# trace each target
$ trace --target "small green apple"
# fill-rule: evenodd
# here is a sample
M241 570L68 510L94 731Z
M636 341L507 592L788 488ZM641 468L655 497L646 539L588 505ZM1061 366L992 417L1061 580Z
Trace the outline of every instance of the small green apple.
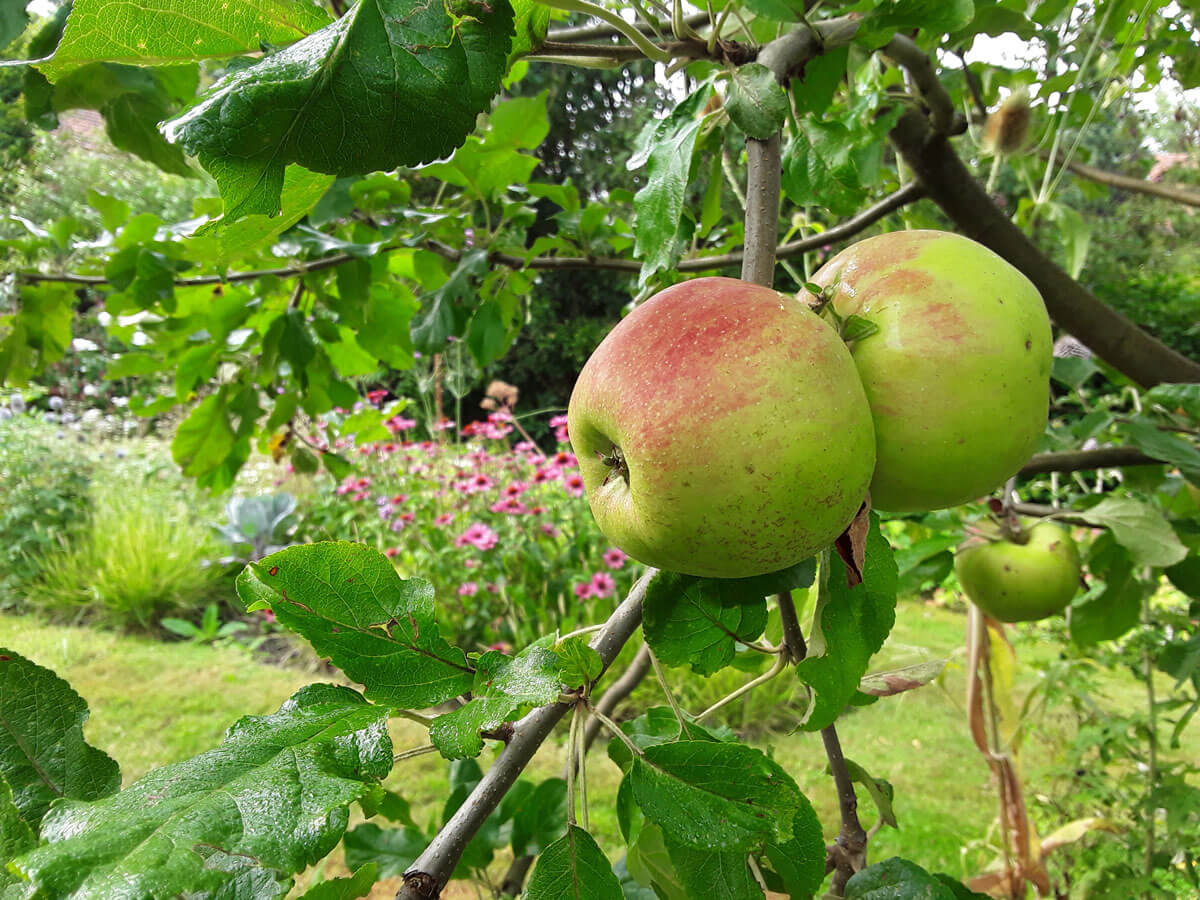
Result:
M952 507L987 494L1017 471L1035 451L1047 421L1052 341L1048 316L1039 293L1024 275L992 251L965 237L945 232L916 230L891 233L861 241L833 257L811 279L828 293L832 309L843 319L855 314L878 328L850 345L871 406L877 439L877 467L871 486L872 505L895 513Z
M1025 532L1026 543L1018 543L1005 539L964 545L955 556L955 570L962 589L969 599L987 614L1003 622L1035 621L1058 613L1065 609L1080 587L1080 561L1077 548L1067 528L1057 523L1048 521L1036 524Z
M787 568L833 542L861 507L873 469L875 439L866 397L849 353L834 329L800 302L768 288L729 278L711 277L687 281L664 290L636 308L603 341L583 367L569 402L568 427L592 511L600 528L614 544L642 563L685 574L724 578L747 577Z

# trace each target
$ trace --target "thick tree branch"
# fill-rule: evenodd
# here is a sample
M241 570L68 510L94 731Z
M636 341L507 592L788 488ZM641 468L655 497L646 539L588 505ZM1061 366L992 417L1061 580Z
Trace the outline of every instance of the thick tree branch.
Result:
M925 195L920 184L912 182L852 217L829 228L820 234L782 244L776 248L776 258L783 259L845 241L867 229L885 216ZM491 263L517 269L554 270L596 269L638 273L642 264L632 259L593 257L535 257L527 261L521 256L493 251L488 257ZM294 266L176 279L175 287L209 286L249 281L264 277L293 278L335 267L362 258L349 254L338 254ZM681 261L677 267L680 272L710 271L740 265L745 257L741 251L725 254L695 257ZM50 282L95 286L102 286L109 283L105 276L17 272L18 280L27 283ZM424 248L452 261L461 259L463 251L433 240L423 243ZM379 254L403 249L412 250L410 245L393 245L379 248Z
M1083 178L1123 190L1149 195L1194 207L1200 207L1200 192L1188 189L1184 187L1147 181L1143 179L1111 172L1072 160L1067 163L1068 169ZM1048 159L1048 153L1042 157Z
M1132 447L1105 447L1089 450L1044 453L1033 456L1021 469L1018 474L1025 477L1054 472L1068 472L1147 465L1161 465L1163 461L1155 459Z
M781 174L780 135L776 134L765 141L750 138L746 140L747 169L746 210L744 250L741 273L742 280L773 287L778 229Z
M1052 318L1113 366L1145 387L1164 382L1200 382L1200 364L1167 347L1116 311L1107 306L1047 257L998 209L955 152L947 138L934 132L921 112L906 111L890 134L894 146L923 184L926 191L964 234L990 248L1025 274L1039 290Z
M795 26L775 40L763 46L757 57L757 61L772 71L780 82L786 85L789 79L798 73L806 62L831 49L848 44L856 32L862 15L853 13L807 25L802 24Z
M505 748L470 795L406 872L403 885L397 894L397 900L431 900L438 897L458 864L467 844L500 802L561 718L571 708L570 704L560 702L538 708L513 724L513 733ZM590 646L598 652L605 667L610 664L641 623L642 602L648 582L656 571L651 568L634 586L626 598L613 613Z

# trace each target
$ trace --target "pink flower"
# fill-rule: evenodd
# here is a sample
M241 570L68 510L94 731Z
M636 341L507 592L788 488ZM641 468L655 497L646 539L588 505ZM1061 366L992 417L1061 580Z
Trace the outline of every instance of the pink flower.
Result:
M557 465L563 468L572 468L577 466L577 459L575 455L568 451L558 451L553 458L553 462Z
M490 423L495 424L512 421L514 416L507 410L497 410L497 411L489 413L488 420Z
M499 584L494 583L490 582L485 585L485 589L490 593L496 594L500 592Z
M396 494L391 499L391 504L397 506L402 504L408 499L408 495L404 494Z
M590 583L594 597L605 598L611 595L615 589L615 582L611 575L605 572L598 572L593 575Z
M518 497L523 493L528 490L529 485L523 482L518 481L507 484L502 488L501 493L503 497Z
M406 431L415 427L417 423L412 419L399 416L394 416L388 423L389 429L393 431Z
M536 469L532 479L533 483L537 484L546 483L557 480L561 477L562 471L558 466L550 465Z
M558 428L567 425L568 418L566 415L560 414L551 417L548 424L552 428Z
M478 473L469 480L469 485L472 492L477 492L490 489L494 486L494 481L489 477L482 473Z
M399 517L394 519L389 526L390 530L394 533L398 533L402 531L407 527L408 523L403 517Z
M387 558L393 558L397 556L400 552L398 547L390 547L385 549L384 553Z
M535 445L530 441L525 440L517 443L514 447L515 452L526 453L535 449Z
M465 569L474 569L479 565L478 560L473 558L465 559L463 563Z
M461 547L470 544L481 550L488 550L494 547L498 541L497 533L482 523L477 522L470 525L467 530L458 537L455 542L456 547Z
M575 585L573 589L576 596L581 600L591 598L594 594L594 589L591 582L583 582Z
M264 620L270 623L274 623L276 619L275 613L270 608L262 610Z
M603 555L603 561L609 568L614 570L622 568L628 556L621 550L615 547L610 547Z
M540 527L543 533L552 538L559 536L559 531L554 524L547 522L543 522Z
M558 443L564 444L569 442L569 435L568 428L565 424L555 428L555 438Z
M487 649L499 652L505 654L510 654L512 649L511 645L506 642L501 641L488 645Z
M449 524L453 521L454 517L453 513L444 513L437 516L434 520L434 525L438 527L443 527Z
M576 471L566 476L563 480L564 487L569 495L575 497L581 497L584 493L584 483L582 478Z
M528 510L517 497L507 497L491 505L490 510L491 512L515 515L521 515L526 514Z
M457 592L459 596L472 596L476 594L478 590L478 585L474 582L466 582L460 585Z
M455 428L455 423L448 419L443 419L435 426L436 430L449 430Z
M407 524L411 524L415 518L415 514L411 512L406 512L400 515L400 519Z

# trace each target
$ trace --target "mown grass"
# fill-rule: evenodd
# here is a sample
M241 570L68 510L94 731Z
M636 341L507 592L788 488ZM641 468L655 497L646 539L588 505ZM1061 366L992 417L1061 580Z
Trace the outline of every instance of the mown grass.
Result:
M63 675L90 704L87 739L117 758L127 783L154 767L191 756L218 743L226 727L241 715L271 712L300 685L329 677L259 663L237 648L168 643L92 629L49 625L29 617L0 617L0 642ZM894 785L899 830L883 829L872 841L872 859L901 854L931 868L964 877L989 861L996 846L988 835L997 810L987 768L967 734L963 710L962 647L965 619L961 614L909 601L899 606L896 626L881 656L881 666L909 661L918 653L952 660L943 682L853 711L838 724L845 753ZM836 830L837 804L818 735L776 733L755 737L793 776L814 803L830 837ZM411 802L417 819L424 824L438 820L447 790L447 766L435 757L425 756L401 764L388 781ZM615 853L620 839L613 805L619 774L598 746L588 770L592 826L602 844ZM1036 791L1067 737L1065 719L1048 719L1037 729L1022 758L1028 791ZM1115 710L1135 710L1141 701L1140 686L1130 678L1114 672L1105 691ZM563 742L554 740L543 748L526 774L536 780L562 772ZM1027 661L1056 652L1053 644L1021 631L1014 634L1018 656ZM427 743L416 725L400 719L392 730L397 751ZM641 687L633 700L639 707L663 702L652 680ZM1036 674L1027 666L1018 671L1018 694L1028 690ZM875 819L866 794L860 798L865 823ZM485 769L497 751L489 748L479 762ZM335 875L341 867L335 861L325 872ZM681 670L670 670L671 679L684 679Z

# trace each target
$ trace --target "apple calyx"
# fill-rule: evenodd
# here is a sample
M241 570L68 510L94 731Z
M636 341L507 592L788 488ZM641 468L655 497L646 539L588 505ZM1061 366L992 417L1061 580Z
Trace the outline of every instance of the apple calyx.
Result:
M619 446L613 444L607 454L597 450L597 456L604 465L608 466L610 470L605 477L602 484L606 484L616 475L624 479L625 483L629 484L629 469L623 453Z

